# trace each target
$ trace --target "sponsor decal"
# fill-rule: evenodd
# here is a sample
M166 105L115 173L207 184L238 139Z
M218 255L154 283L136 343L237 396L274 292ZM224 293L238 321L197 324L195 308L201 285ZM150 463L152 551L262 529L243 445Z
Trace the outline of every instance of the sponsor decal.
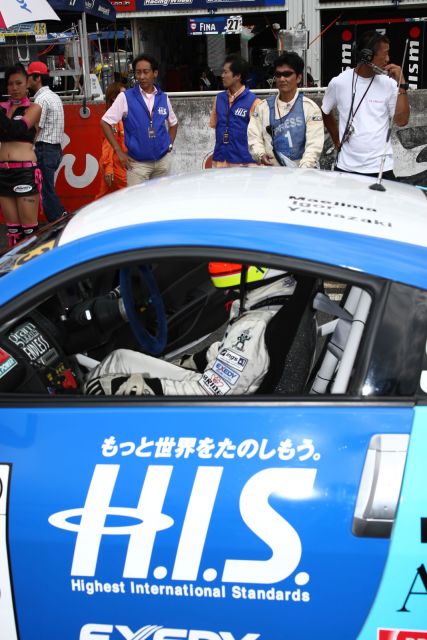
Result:
M98 9L97 7L98 12L99 12L106 16L109 16L110 12L110 9L102 5L98 5Z
M223 348L218 352L217 359L222 361L236 369L241 372L246 366L248 362L248 359L243 357L229 349Z
M20 8L26 11L31 14L32 14L32 12L30 8L28 6L25 0L16 0L16 1ZM27 19L29 19L28 16Z
M17 365L17 361L8 353L4 349L0 348L0 378L4 377L9 371Z
M410 89L419 89L420 61L420 43L421 29L417 26L412 26L409 32L410 39L409 43L408 66L408 73L407 80Z
M150 440L145 436L141 437L139 442L132 440L122 440L113 436L104 439L101 448L102 456L106 458L134 456L141 459L147 458L164 459L197 457L202 460L237 459L251 459L255 457L261 460L270 460L275 457L280 460L287 462L291 460L302 462L310 460L318 461L321 456L316 450L312 439L304 438L299 442L295 443L291 438L285 437L275 446L266 438L259 439L253 438L246 438L237 442L228 437L216 440L210 437L195 438L186 436L177 438L159 435L156 441Z
M230 387L221 376L217 375L212 369L208 369L203 373L202 377L199 381L199 384L211 395L225 395L230 391Z
M214 566L205 566L206 557L210 557L212 536L208 535L213 514L221 503L226 484L222 480L225 466L197 466L190 491L173 510L168 499L169 487L176 484L176 470L170 463L148 465L140 487L134 487L133 506L117 504L117 497L128 481L126 475L121 475L121 465L110 464L96 464L83 505L54 513L49 518L49 524L65 532L57 535L75 535L70 574L70 588L72 592L91 596L98 593L125 594L136 597L155 596L180 598L278 601L303 604L310 601L310 592L306 587L311 575L300 567L303 549L299 534L289 521L270 504L271 495L277 495L292 500L313 497L317 468L269 467L255 473L245 481L235 501L243 526L270 550L267 559L242 555L237 559L227 557L227 552L216 558ZM118 541L108 547L114 551L115 578L105 581L105 541L112 536ZM159 554L165 529L170 542L164 559ZM180 638L198 638L193 630L181 631ZM102 572L102 580L96 579L97 571ZM293 576L286 585L277 584ZM208 634L202 638L217 638ZM218 636L224 640L233 636ZM172 634L164 639L176 637Z
M158 107L158 113L161 115L167 115L167 109L164 107L160 107L162 106Z
M427 631L406 630L392 629L378 629L377 640L427 640Z
M402 606L397 610L400 612L407 612L412 610L408 608L410 604L409 600L416 597L417 601L419 597L427 597L427 572L426 568L424 564L420 564L416 569L414 577L407 593L404 601Z
M213 370L226 380L232 385L235 385L240 376L241 375L234 371L218 360L216 360L213 365Z
M55 240L52 240L41 244L35 248L31 249L28 251L18 256L15 263L13 269L17 268L23 264L54 248L55 244Z
M166 628L162 626L152 625L146 625L135 631L124 625L98 624L86 624L81 629L79 640L113 640L113 638L125 638L125 640L149 639L156 640L178 640L182 639L191 640L258 640L261 634L255 633L247 633L243 636L236 636L232 633L227 631L214 632L209 630L204 630L173 628Z
M341 34L341 41L342 39L341 48L341 72L352 66L352 44L353 34L349 29L345 29Z
M421 543L427 543L427 517L423 517L422 519L421 517Z
M251 339L250 333L248 329L247 329L242 332L242 333L237 339L236 343L232 346L238 350L240 351L244 351L245 347L245 343Z
M234 113L235 113L236 116L245 117L246 117L247 113L247 109L241 108L237 108Z
M57 354L56 350L51 346L44 336L40 334L36 326L31 322L27 322L16 329L8 335L8 339L22 351L28 357L31 362L37 362L46 366Z
M413 579L405 598L403 605L398 611L401 612L407 612L411 610L408 607L409 600L413 597L427 597L427 571L424 564L420 564L417 568ZM423 517L420 520L420 540L422 544L427 542L427 518ZM427 631L425 636L427 639Z
M23 185L15 185L17 186L13 187L13 191L17 193L26 193L32 190L33 187L30 185L25 185L21 184Z

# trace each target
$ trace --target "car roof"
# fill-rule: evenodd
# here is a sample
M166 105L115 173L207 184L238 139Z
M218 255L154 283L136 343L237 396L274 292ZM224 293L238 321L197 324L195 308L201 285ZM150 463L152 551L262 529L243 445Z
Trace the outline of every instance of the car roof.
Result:
M164 221L225 219L279 223L342 232L427 247L427 199L421 191L412 186L390 181L382 181L386 191L371 190L374 179L358 175L308 169L244 167L232 169L216 169L158 179L119 191L94 202L81 209L70 221L58 241L62 245L93 234L134 225Z

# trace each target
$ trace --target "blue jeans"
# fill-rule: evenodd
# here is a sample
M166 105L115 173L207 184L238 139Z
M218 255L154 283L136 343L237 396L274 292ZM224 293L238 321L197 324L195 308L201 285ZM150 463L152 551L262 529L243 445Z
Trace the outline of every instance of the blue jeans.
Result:
M35 149L38 165L42 174L42 202L46 217L50 223L62 216L65 209L58 197L55 191L55 173L59 166L62 158L62 150L60 144L51 144L43 142L36 142Z

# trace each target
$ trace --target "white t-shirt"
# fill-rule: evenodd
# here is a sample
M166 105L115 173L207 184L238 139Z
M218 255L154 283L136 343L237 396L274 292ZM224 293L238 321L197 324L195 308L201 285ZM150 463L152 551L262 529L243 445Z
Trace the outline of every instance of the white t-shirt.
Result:
M382 154L386 151L384 171L393 170L392 146L390 140L385 148L390 119L394 113L398 90L397 84L395 80L385 75L376 75L372 78L364 78L355 73L353 69L347 69L339 75L331 80L326 91L322 104L322 111L328 115L335 107L339 115L339 135L341 141L345 130L351 108L353 113L357 112L352 121L353 131L348 142L343 143L337 162L338 168L348 171L355 171L361 173L374 173L379 172ZM353 92L355 92L353 106L351 107ZM365 97L361 100L367 89Z

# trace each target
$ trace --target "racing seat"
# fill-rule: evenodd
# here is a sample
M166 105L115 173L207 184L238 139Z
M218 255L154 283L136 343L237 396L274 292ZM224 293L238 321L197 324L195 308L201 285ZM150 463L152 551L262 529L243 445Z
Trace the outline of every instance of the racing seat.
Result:
M255 394L299 394L303 392L311 369L315 351L316 337L316 332L314 316L315 312L312 305L314 297L321 287L321 283L317 278L305 276L297 276L297 283L294 293L269 324L265 336L266 345L270 356L270 368Z
M335 318L318 328L320 335L329 337L319 358L319 364L315 369L309 394L333 393L331 394L346 393L358 350L363 335L365 324L368 317L372 300L369 293L356 286L351 286L342 307L322 293L316 295L314 302L314 308Z

